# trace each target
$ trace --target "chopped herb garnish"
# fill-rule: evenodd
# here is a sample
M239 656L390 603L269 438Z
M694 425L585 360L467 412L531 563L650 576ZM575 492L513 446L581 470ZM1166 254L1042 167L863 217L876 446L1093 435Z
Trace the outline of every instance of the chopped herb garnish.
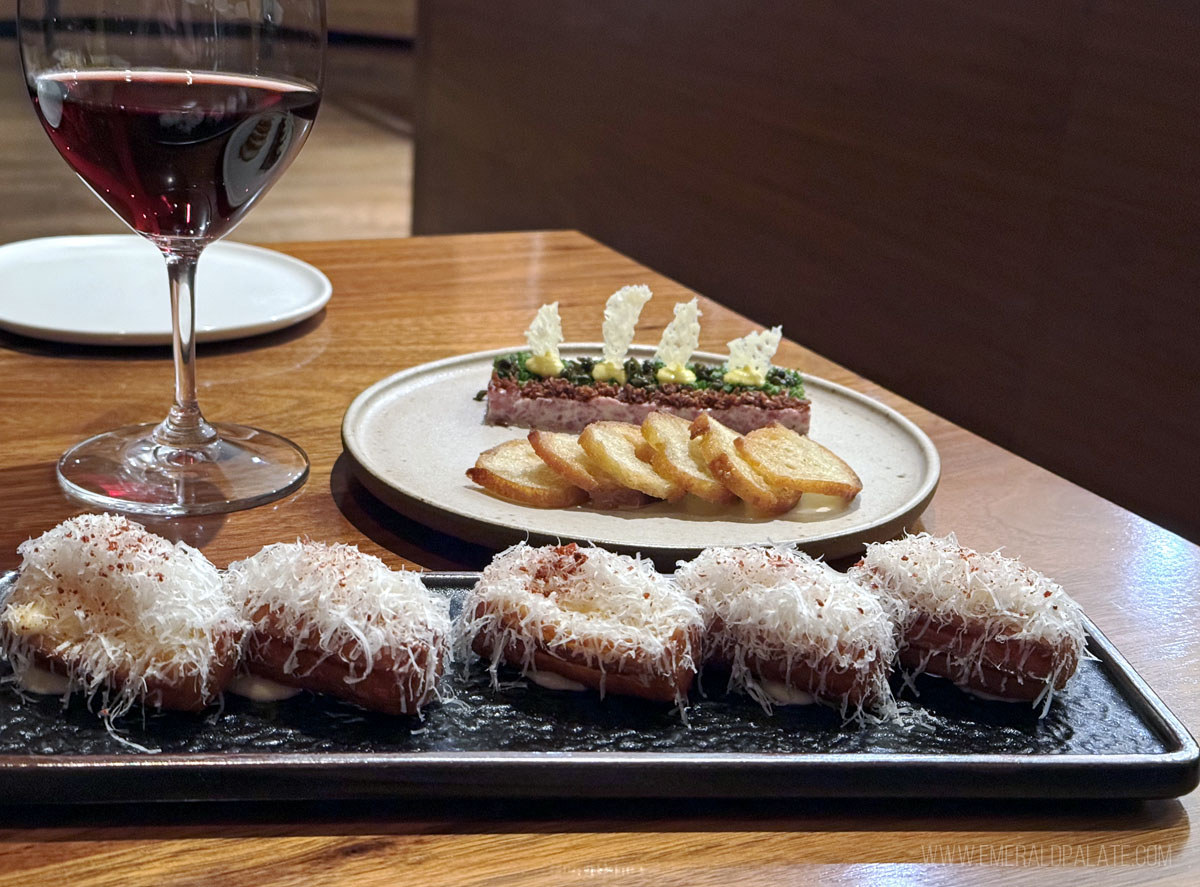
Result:
M519 383L524 383L536 377L525 368L525 364L531 355L529 351L520 351L500 356L494 360L494 370L501 378L514 379Z
M695 389L710 389L731 393L740 389L760 389L771 397L783 393L802 400L805 396L803 377L797 370L771 366L767 374L767 382L762 386L744 386L727 383L723 379L728 367L703 363L689 363L687 367L696 375ZM638 388L660 388L656 373L665 365L661 361L650 359L639 361L630 357L623 364L628 384ZM494 361L495 372L502 378L515 380L520 384L541 377L525 369L525 362L531 356L529 351L520 351L498 357ZM563 378L575 385L589 385L593 383L592 372L596 363L595 358L564 359Z

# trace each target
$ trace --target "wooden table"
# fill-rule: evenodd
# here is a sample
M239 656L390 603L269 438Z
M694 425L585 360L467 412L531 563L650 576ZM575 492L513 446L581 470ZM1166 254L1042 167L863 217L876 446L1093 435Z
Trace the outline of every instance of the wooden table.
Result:
M1197 794L1178 800L1138 803L827 802L729 803L436 803L189 805L23 809L0 806L0 884L90 883L357 884L599 884L849 883L1025 882L1033 877L1107 882L1187 883L1200 864L1200 841L1189 836ZM477 569L492 553L429 531L385 510L349 477L339 437L341 415L357 392L399 369L442 357L517 343L538 305L557 299L569 337L597 339L602 301L621 284L646 282L657 294L643 314L638 340L656 341L675 303L692 293L577 233L556 232L293 244L278 247L322 268L333 281L335 297L323 314L293 329L253 340L202 347L199 362L201 404L210 419L251 422L293 438L311 454L313 474L299 494L251 511L155 527L200 545L219 567L268 543L299 536L353 542L390 562L436 569ZM783 343L778 362L851 386L896 407L932 436L943 458L943 480L921 527L937 533L952 531L976 549L1002 547L1058 578L1186 724L1200 724L1200 549L866 381L792 342ZM0 435L0 570L17 566L16 544L80 510L60 494L53 478L56 458L73 441L116 425L160 419L169 403L170 357L164 350L65 347L0 335L0 376L5 382ZM756 327L747 319L703 298L702 349L722 350L725 342ZM1114 470L1153 471L1153 453L1143 465L1114 466ZM938 385L937 355L930 355L930 386Z

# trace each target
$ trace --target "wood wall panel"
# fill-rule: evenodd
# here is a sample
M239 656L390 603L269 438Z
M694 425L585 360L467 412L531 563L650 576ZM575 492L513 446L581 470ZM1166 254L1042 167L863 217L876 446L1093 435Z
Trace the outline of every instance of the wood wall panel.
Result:
M422 0L413 224L416 234L573 226L767 324L782 321L789 336L1024 455L1192 538L1200 538L1200 474L1191 467L1200 445L1197 295L1200 291L1200 121L1194 110L1200 81L1200 5L1123 0L978 3L954 0L782 2L537 0L500 4Z
M346 33L409 39L414 38L416 25L416 0L326 0L328 24L330 31Z
M346 33L409 39L415 37L416 19L416 0L326 0L329 30ZM13 22L16 16L17 0L0 0L0 22Z

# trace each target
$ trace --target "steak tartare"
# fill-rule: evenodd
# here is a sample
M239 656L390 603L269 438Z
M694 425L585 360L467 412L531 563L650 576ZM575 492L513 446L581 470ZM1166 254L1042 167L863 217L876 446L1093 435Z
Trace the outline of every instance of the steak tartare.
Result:
M492 425L513 426L577 433L594 421L620 421L639 425L651 411L665 412L690 420L706 411L724 425L742 433L776 422L804 435L809 429L810 406L799 371L771 367L762 386L747 386L724 382L725 367L696 363L687 365L697 378L693 384L660 383L656 376L664 363L653 360L625 360L625 382L597 381L591 375L596 362L591 357L565 361L562 375L542 378L524 368L530 352L518 352L496 358L488 388L480 394L487 404L485 422Z

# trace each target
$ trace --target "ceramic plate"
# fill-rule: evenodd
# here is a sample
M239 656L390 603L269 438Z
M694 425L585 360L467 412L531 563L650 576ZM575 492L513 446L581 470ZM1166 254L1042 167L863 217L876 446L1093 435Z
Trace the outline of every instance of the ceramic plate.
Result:
M163 258L152 245L137 235L98 235L42 238L0 246L0 328L23 335L60 342L111 345L163 345L172 342L167 277ZM205 249L197 272L196 329L198 342L240 338L281 329L314 315L329 301L333 287L320 270L283 253L238 243L219 242Z
M805 375L806 391L812 403L811 437L843 457L861 477L865 489L848 507L826 497L805 497L797 508L781 517L763 518L740 506L716 506L688 497L680 503L660 503L634 510L540 509L510 503L486 492L464 476L483 450L525 434L523 429L483 425L484 405L473 397L487 385L494 357L517 349L504 349L446 359L400 372L373 385L354 399L343 420L343 441L356 475L368 490L398 510L434 528L483 544L503 546L525 538L538 543L559 539L587 541L625 552L637 551L664 560L714 545L795 542L809 552L832 558L857 553L866 542L891 538L910 528L931 499L939 479L940 461L932 442L917 426L894 410L848 388ZM599 344L563 345L564 358L599 353ZM633 346L630 355L642 360L653 355L650 346ZM718 355L698 354L693 359L720 362Z

